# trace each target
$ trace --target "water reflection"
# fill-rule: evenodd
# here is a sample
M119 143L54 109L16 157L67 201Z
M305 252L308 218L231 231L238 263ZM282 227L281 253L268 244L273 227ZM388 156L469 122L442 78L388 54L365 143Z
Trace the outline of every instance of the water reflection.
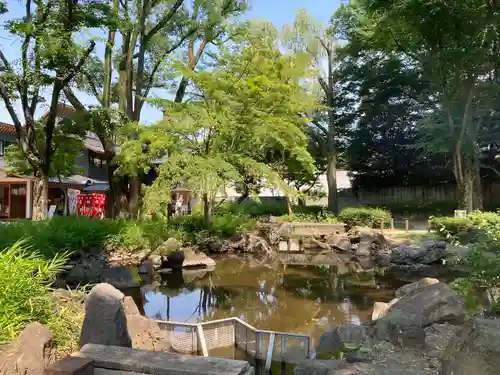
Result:
M310 335L314 344L321 334L331 326L346 323L358 324L368 320L374 301L387 301L392 300L394 289L401 285L390 278L377 277L372 274L354 274L344 273L336 266L319 266L253 265L236 260L220 260L214 272L196 271L186 271L162 276L161 282L154 284L147 284L142 287L142 296L145 315L158 319L185 322L195 322L219 319L236 316L260 329L299 333Z

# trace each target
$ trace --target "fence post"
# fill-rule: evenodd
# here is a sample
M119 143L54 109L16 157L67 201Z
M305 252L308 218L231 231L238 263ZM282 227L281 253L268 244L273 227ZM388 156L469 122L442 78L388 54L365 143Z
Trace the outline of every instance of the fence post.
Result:
M390 226L392 227L390 227L391 231L394 231L394 220L395 219L391 218Z
M409 219L405 219L405 231L408 232L409 230Z
M381 220L380 226L381 232L384 232L384 227L385 225L384 220Z
M428 233L429 233L431 232L432 224L431 220L429 219L427 222L428 229Z

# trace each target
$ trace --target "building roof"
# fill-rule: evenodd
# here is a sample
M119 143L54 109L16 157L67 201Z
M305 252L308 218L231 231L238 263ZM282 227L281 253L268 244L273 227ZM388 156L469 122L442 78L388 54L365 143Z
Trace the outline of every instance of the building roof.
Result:
M12 135L16 135L15 125L14 127L14 125L1 122L0 123L0 133L8 134Z

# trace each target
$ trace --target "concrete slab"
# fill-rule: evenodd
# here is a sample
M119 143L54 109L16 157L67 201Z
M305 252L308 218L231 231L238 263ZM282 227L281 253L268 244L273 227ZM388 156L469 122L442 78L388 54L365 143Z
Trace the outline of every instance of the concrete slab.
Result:
M195 375L199 374L216 375L254 375L254 369L245 361L234 360L210 357L187 356L174 353L156 352L121 347L87 344L79 352L74 354L74 356L81 357L94 360L94 367L110 370L122 371L143 374L168 375Z

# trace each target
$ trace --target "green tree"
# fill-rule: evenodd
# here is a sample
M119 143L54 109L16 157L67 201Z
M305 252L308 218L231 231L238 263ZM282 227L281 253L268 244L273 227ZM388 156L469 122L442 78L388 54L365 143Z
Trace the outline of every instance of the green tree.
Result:
M170 191L175 185L185 184L202 198L206 224L210 223L213 204L217 193L232 183L243 182L242 168L250 176L270 186L278 187L288 193L289 189L281 176L263 161L269 149L278 149L291 155L306 168L314 169L314 163L307 149L307 140L305 129L308 119L298 115L315 107L315 97L309 94L301 85L301 80L311 76L310 59L306 54L284 54L279 51L276 30L268 24L252 25L245 37L236 41L237 48L222 51L213 70L202 72L193 72L186 69L184 73L194 85L196 97L184 103L168 102L166 106L167 114L162 122L153 127L143 128L141 142L124 144L124 153L131 163L145 157L154 158L168 153L168 161L159 168L159 177L146 192L145 201L150 210L163 206L170 201ZM149 156L143 156L141 146L148 143Z
M80 101L72 89L68 88L64 92L72 104L83 116L90 126L90 130L96 133L104 147L109 172L108 179L111 189L111 205L108 213L112 216L137 216L139 208L140 184L140 170L127 168L129 180L124 177L125 168L119 168L116 144L119 139L138 138L136 126L141 120L142 109L152 90L169 88L170 75L167 68L172 59L171 55L180 50L187 44L188 68L193 71L206 48L225 34L224 20L243 11L246 6L245 1L231 0L196 0L189 4L183 0L172 1L168 0L156 1L144 0L140 2L119 2L115 0L112 5L118 22L117 26L109 28L103 60L95 55L84 68L75 87L91 94L98 100L99 106L87 107ZM182 78L176 95L181 101L188 83ZM117 33L121 35L121 46L115 43ZM195 47L198 43L198 48L195 54Z
M329 30L310 17L305 10L298 10L296 18L293 24L285 26L283 34L285 45L294 51L311 54L313 65L319 73L317 79L320 89L319 101L326 106L326 116L320 112L315 115L310 125L317 128L310 133L317 141L319 135L327 140L320 143L324 145L327 164L326 173L328 188L328 209L334 213L338 213L337 186L336 176L337 166L337 150L339 123L336 109L339 98L336 94L336 80L335 65L336 43ZM321 68L326 64L326 69Z
M429 93L438 103L427 115L424 123L427 136L426 146L432 152L445 152L453 161L453 172L460 194L459 207L470 210L482 207L480 173L479 147L485 122L494 117L494 99L498 96L499 62L498 4L479 0L462 0L451 2L422 2L406 0L376 1L360 0L340 10L344 34L348 41L365 40L372 51L397 53L408 67L413 67L429 85Z
M21 19L8 19L4 25L13 38L20 42L19 58L11 61L7 58L4 47L0 46L0 71L2 75L0 82L0 96L15 126L20 151L38 179L34 191L33 219L44 219L48 211L48 179L53 170L52 166L55 152L54 135L56 127L58 102L61 92L73 79L95 47L95 42L90 41L84 49L73 42L75 34L83 29L100 26L107 17L108 5L97 1L39 1L25 0L25 13ZM36 109L43 101L45 90L49 90L48 114L42 123L35 120ZM14 105L18 99L21 105L24 122L16 111Z

